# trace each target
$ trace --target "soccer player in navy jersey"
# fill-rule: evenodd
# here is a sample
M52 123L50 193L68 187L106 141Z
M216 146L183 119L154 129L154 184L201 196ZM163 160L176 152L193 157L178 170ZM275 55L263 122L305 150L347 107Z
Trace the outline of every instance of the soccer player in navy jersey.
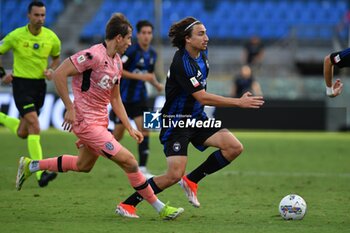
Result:
M139 160L139 167L141 172L148 178L154 176L146 168L149 152L149 132L143 128L143 112L148 111L147 106L147 92L145 84L146 80L150 83L159 91L163 90L163 85L157 81L154 71L157 58L156 52L151 45L153 34L153 26L148 20L141 20L136 24L137 34L137 43L129 47L125 54L122 56L123 66L123 78L121 81L121 97L129 117L134 120L138 130L142 132L144 139L138 146ZM112 111L112 116L115 120L116 125L113 133L116 139L120 141L124 134L125 128L121 121L113 115Z
M333 80L334 66L336 66L339 68L350 67L350 48L347 48L347 49L337 52L332 53L328 55L324 58L324 76L326 87L326 92L327 96L331 97L335 97L341 94L343 86L343 84L340 79L337 79L333 85Z
M202 127L206 122L210 121L204 111L204 105L224 107L259 108L264 104L263 97L259 96L253 96L248 91L240 98L233 98L220 96L206 92L207 77L209 70L209 65L207 57L207 47L209 39L206 33L206 29L203 23L192 17L187 17L171 26L169 33L173 45L178 48L174 56L167 78L165 91L166 93L166 101L162 110L162 114L163 122L171 122L171 124L166 126L163 124L159 139L164 146L164 151L167 159L168 171L163 175L152 177L148 181L156 194L178 182L184 190L190 203L195 207L199 207L200 204L197 198L197 183L206 176L215 172L223 168L232 162L243 150L243 146L239 141L229 130L221 128L220 124L209 127ZM198 149L202 151L208 147L215 147L219 149L208 156L207 159L190 173L185 175L189 143L191 143ZM135 192L126 200L118 205L128 205L135 207L143 198ZM185 125L192 125L189 127L181 127Z

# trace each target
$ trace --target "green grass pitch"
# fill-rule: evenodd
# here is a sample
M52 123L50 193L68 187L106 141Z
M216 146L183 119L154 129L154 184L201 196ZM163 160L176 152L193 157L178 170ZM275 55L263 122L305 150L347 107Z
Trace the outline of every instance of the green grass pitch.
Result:
M215 174L207 177L199 183L198 197L202 207L195 209L190 205L180 187L176 185L158 195L161 200L170 201L173 206L185 207L184 215L174 221L162 221L151 207L146 203L141 203L138 207L139 219L125 219L114 214L115 206L133 191L121 169L106 159L100 158L91 172L87 174L70 172L61 174L47 188L39 188L33 175L18 193L15 189L15 179L19 157L27 154L26 141L17 138L2 127L0 133L0 233L31 232L86 232L146 232L155 233L166 232L201 233L244 232L249 233L264 232L268 233L287 232L327 233L350 232L350 133L298 132L239 132L235 134L244 145L245 149L242 155L229 166ZM42 133L42 143L45 156L52 157L63 154L76 154L75 138L72 134L50 130ZM308 211L303 221L285 221L279 216L278 205L283 196L292 193L300 194L308 203ZM160 174L166 169L166 161L158 140L158 136L155 132L151 138L151 152L149 167L152 172ZM212 149L200 153L191 147L187 171L193 169L211 153ZM121 143L136 154L136 143L127 135Z

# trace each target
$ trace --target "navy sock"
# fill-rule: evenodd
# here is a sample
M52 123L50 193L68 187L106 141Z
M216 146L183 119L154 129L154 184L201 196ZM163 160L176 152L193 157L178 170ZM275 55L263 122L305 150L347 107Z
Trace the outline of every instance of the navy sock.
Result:
M139 159L139 166L146 166L148 158L149 152L149 137L147 136L145 136L143 141L138 145Z
M187 176L188 179L196 183L197 183L207 175L211 174L223 168L229 164L230 164L230 160L229 162L222 154L220 150L216 150L218 151L213 152L207 159L194 170L190 173Z
M137 192L135 192L126 199L123 203L126 204L136 206L142 201L143 201L143 197ZM148 181L149 184L152 188L155 194L157 194L163 191L163 190L158 187L155 183L152 176Z

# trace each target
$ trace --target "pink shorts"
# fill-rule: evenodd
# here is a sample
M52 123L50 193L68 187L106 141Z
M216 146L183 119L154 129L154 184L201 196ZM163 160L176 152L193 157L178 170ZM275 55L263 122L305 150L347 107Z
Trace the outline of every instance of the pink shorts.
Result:
M91 152L97 155L101 155L105 156L109 158L117 154L121 150L122 146L107 129L106 127L98 125L89 125L83 121L78 123L74 124L73 131L78 138L79 138L76 142L78 149L84 146L88 148Z

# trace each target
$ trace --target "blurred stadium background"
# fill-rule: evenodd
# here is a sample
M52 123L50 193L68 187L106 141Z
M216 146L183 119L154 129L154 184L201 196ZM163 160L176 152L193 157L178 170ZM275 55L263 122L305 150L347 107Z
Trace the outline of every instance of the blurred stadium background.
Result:
M159 79L165 82L165 76L174 52L167 37L168 30L171 24L187 16L193 16L205 23L210 40L209 55L211 69L208 84L209 92L230 96L233 76L237 74L242 63L242 55L244 44L253 36L260 36L265 46L265 55L261 66L255 77L260 84L267 104L265 110L252 115L249 111L234 111L230 114L225 110L216 113L223 117L231 116L227 120L229 128L281 129L348 130L350 125L350 82L347 70L336 70L337 77L341 77L345 85L344 94L334 99L326 98L322 73L323 57L331 52L349 47L349 1L343 0L223 0L217 1L200 0L44 0L47 8L46 26L54 30L62 41L62 60L73 53L103 40L105 24L113 12L123 12L134 26L139 19L148 19L155 24L155 35L154 44L159 54L159 59L157 72ZM13 29L27 23L26 12L29 0L0 0L0 39ZM15 112L10 99L11 87L0 86L0 103L2 111ZM7 54L1 58L3 66L9 70L12 65L12 56ZM48 91L55 92L51 83ZM53 104L54 99L45 104ZM151 90L152 96L157 94Z

